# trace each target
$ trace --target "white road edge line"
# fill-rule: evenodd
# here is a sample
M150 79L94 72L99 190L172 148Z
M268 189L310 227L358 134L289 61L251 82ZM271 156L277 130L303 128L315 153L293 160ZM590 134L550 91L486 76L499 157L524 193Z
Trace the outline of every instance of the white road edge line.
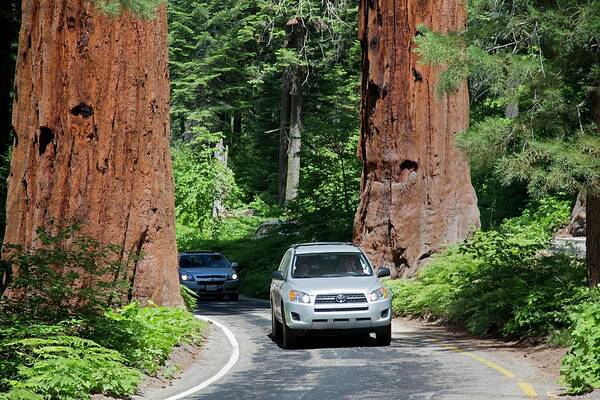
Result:
M227 374L232 367L236 364L239 358L239 344L234 335L226 326L208 317L195 315L195 317L212 323L221 329L224 333L233 347L233 351L229 358L229 359L225 366L210 378L184 392L178 394L167 398L166 400L177 400L193 394L207 387Z

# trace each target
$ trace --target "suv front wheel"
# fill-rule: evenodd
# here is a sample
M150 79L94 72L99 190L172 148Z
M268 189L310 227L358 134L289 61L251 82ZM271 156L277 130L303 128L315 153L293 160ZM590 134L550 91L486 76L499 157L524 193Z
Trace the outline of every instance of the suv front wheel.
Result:
M281 324L282 328L282 347L285 349L291 349L295 346L297 337L293 333L291 329L287 325L285 315L285 311L282 304L281 314L282 312L282 320Z
M376 332L376 341L379 346L389 346L391 343L392 333L391 326L391 322L389 325L382 327L378 328Z
M281 336L281 332L282 328L274 313L273 305L272 307L271 305L271 310L272 330L272 337L274 340L278 340Z

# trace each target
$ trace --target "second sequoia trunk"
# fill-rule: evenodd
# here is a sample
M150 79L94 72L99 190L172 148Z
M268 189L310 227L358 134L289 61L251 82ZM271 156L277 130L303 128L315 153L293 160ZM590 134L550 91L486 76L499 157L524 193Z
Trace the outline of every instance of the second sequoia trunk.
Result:
M361 131L358 153L363 163L360 204L356 214L354 239L370 256L377 266L390 265L394 276L408 276L414 273L422 260L445 245L463 240L480 223L476 195L471 184L468 162L454 147L454 136L468 126L468 94L466 84L461 85L456 94L439 96L436 90L438 69L420 64L413 48L418 25L423 24L434 31L443 33L465 29L466 6L458 0L361 0L359 36L363 51L362 78Z

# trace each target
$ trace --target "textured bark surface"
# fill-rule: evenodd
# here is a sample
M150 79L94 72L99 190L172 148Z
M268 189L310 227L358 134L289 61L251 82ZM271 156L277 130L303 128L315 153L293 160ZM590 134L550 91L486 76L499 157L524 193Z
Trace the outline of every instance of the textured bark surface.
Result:
M586 251L588 278L589 287L595 287L600 284L600 195L596 195L588 193L586 201L587 209L587 226L586 247Z
M279 138L279 169L278 192L278 204L282 207L285 203L287 172L288 147L290 108L290 97L291 75L288 70L284 75L282 87L282 93L280 103L280 115Z
M57 2L25 0L22 6L22 25L20 34L13 122L16 133L10 173L5 242L27 244L34 240L36 226L64 226L77 221L83 224L82 232L104 242L122 244L126 250L145 254L145 258L130 270L134 298L151 299L160 304L181 305L177 267L177 251L175 239L173 183L169 147L169 93L166 13L163 6L155 19L148 21L136 19L127 13L120 17L110 17L95 9L89 0L68 0Z
M567 228L567 233L574 237L586 237L586 195L580 192L577 197L577 199L572 211L569 224Z
M290 95L290 122L288 152L288 160L286 171L287 175L286 180L286 188L285 201L293 201L297 199L298 195L298 188L300 179L301 145L301 135L302 131L301 124L301 111L302 107L301 86L297 74L295 74L292 80L292 87Z
M354 241L365 250L377 266L385 264L391 266L393 276L408 276L413 274L424 259L445 245L463 240L480 223L476 197L471 184L467 160L454 148L454 136L468 126L468 94L465 82L454 95L439 97L436 91L436 80L439 70L419 63L413 48L418 25L422 23L436 32L458 31L465 28L466 16L465 4L458 0L361 0L359 35L363 51L362 80L361 129L358 153L363 163L360 204L355 217Z

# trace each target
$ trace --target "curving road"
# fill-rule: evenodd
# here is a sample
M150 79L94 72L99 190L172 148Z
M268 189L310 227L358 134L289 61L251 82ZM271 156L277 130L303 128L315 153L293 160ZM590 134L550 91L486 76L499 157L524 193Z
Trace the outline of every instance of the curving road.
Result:
M225 325L233 332L240 346L239 360L227 375L208 387L186 399L386 399L484 400L501 399L556 398L551 394L556 388L552 378L534 368L522 355L500 348L495 344L456 337L439 330L427 329L402 321L394 321L392 346L376 347L374 338L304 338L295 350L283 350L270 337L270 313L267 302L243 298L240 302L214 301L206 300L199 303L199 313ZM208 351L222 359L226 358L231 351L229 343L219 339L218 346L208 346ZM204 368L198 367L196 373L201 374Z

